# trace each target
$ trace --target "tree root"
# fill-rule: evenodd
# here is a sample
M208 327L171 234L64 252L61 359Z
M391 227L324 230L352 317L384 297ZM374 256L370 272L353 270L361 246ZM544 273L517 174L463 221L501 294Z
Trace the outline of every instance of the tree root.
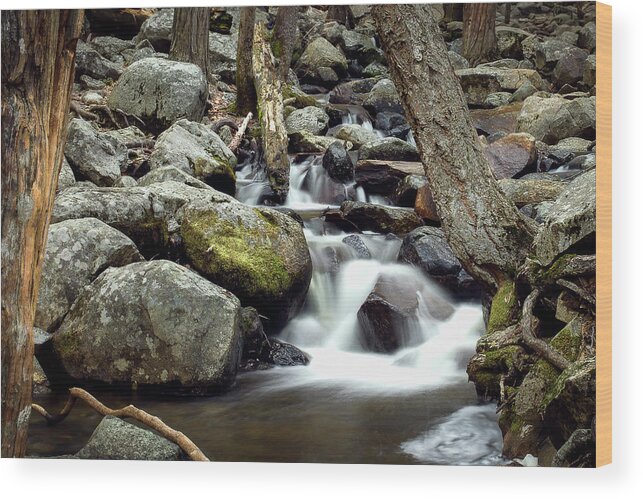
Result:
M74 113L77 116L86 120L97 121L99 118L99 116L93 113L87 111L82 108L80 104L76 101L70 101L70 111Z
M551 464L552 467L562 467L565 462L571 464L589 451L594 447L594 441L591 429L577 429L572 434L568 440L562 445L553 458Z
M538 326L537 321L533 314L533 310L540 293L539 289L534 289L527 297L523 303L521 323L521 338L525 345L535 352L561 371L566 369L571 363L548 344L535 336L535 332Z
M77 399L81 399L100 414L124 418L128 417L137 420L156 431L165 438L177 444L188 456L192 461L210 461L203 452L184 434L166 425L161 419L131 405L118 409L111 409L103 404L86 391L80 388L75 387L69 389L69 398L66 404L60 413L55 415L51 415L41 406L37 404L32 404L32 409L44 417L49 425L54 425L64 420L69 414L74 406Z

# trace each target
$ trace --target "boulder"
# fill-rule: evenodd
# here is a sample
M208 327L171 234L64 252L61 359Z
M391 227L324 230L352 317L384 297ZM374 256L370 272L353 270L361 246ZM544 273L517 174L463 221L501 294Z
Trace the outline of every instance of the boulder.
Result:
M504 69L485 66L479 66L475 68L464 69L455 71L458 76L468 104L474 106L483 106L489 94L500 92L513 92L522 86L525 82L529 82L537 88L543 90L546 85L537 71L528 69Z
M341 182L348 182L353 180L355 171L353 162L346 149L338 141L330 144L326 150L322 159L322 165L330 177Z
M328 131L328 135L344 141L350 142L353 145L354 149L359 149L365 144L372 142L378 139L378 136L373 132L368 130L360 125L354 124L343 124L332 128Z
M451 63L454 70L467 69L470 67L468 61L461 55L451 50L448 53L448 57Z
M88 44L78 40L76 51L75 66L75 77L76 81L80 81L81 76L86 75L97 80L105 81L106 80L117 80L121 74L123 65L115 63L104 57L97 51Z
M317 37L308 44L297 63L296 72L301 81L313 83L324 83L323 79L320 75L320 68L327 68L334 72L338 76L344 76L348 68L348 63L345 56L340 49L334 46L323 37Z
M65 157L63 157L61 168L58 176L57 191L55 192L59 192L69 187L73 186L76 182L73 171Z
M543 266L551 264L558 256L579 243L589 236L595 235L596 227L596 169L584 173L570 182L549 209L545 224L535 237L532 249L535 258ZM588 241L589 248L585 248L591 251L595 241Z
M588 87L593 87L596 83L596 55L590 55L586 60L583 69L583 74L582 83Z
M236 76L237 36L223 34L210 32L209 37L209 71L214 74L219 75L222 81L234 84Z
M289 134L305 130L315 135L320 135L327 129L329 121L329 116L321 109L315 106L307 106L302 109L298 109L289 114L285 121L286 129Z
M120 109L125 112L136 116L144 121L153 129L157 130L166 128L179 119L185 118L191 121L200 121L203 116L208 96L208 86L206 77L197 65L152 57L139 60L130 65L123 73L116 83L108 99L108 104L111 109Z
M392 207L361 202L353 201L344 201L340 208L342 216L347 220L363 231L372 231L385 234L390 233L398 235L407 233L418 227L423 225L422 221L412 209Z
M120 267L143 259L135 245L128 237L94 217L68 220L50 225L41 278L34 324L45 331L53 332L61 322L84 287L92 282L101 272L110 267Z
M190 174L174 166L165 166L163 167L159 167L152 170L138 180L138 186L149 186L153 184L171 181L182 183L192 187L210 190L213 188Z
M302 153L324 153L331 144L338 144L347 149L351 149L353 146L352 142L329 136L318 136L314 135L309 132L303 130L289 135L289 148L291 152Z
M574 46L571 46L564 49L554 69L553 73L554 81L559 88L566 84L573 85L577 84L583 77L586 61L589 55L587 51Z
M495 108L500 107L506 105L510 103L513 95L511 92L494 92L487 95L482 105L483 107L488 108Z
M124 58L121 54L125 51L134 49L135 45L133 41L129 40L126 40L112 36L98 36L91 39L90 45L94 49L102 56L117 64L124 64Z
M343 30L339 36L338 42L341 48L348 58L357 60L361 65L366 66L372 63L384 61L384 56L382 51L375 46L371 37L365 34L356 31L348 30Z
M202 394L229 387L234 382L241 353L240 314L239 300L231 293L201 277L193 271L169 261L157 260L108 269L89 285L84 288L52 340L53 349L67 377L74 383L95 383L126 387L153 388L163 392Z
M443 231L435 227L420 227L409 233L403 240L398 256L399 261L419 267L429 277L443 286L455 297L462 299L469 299L479 297L481 289L478 283L465 271L448 244Z
M65 146L65 156L71 167L81 178L89 180L99 186L112 186L119 178L122 171L126 170L128 163L128 155L127 148L115 139L104 133L99 132L88 122L82 119L77 118L70 121Z
M498 51L502 57L508 58L523 59L522 41L531 35L530 33L522 29L506 26L499 26L495 28Z
M407 142L395 137L386 137L369 142L363 145L359 150L359 160L371 159L375 160L404 161L419 161L419 154L416 148Z
M535 139L550 144L554 144L567 137L580 137L588 139L594 139L596 134L596 97L581 97L570 100L554 95L547 97L532 95L526 99L518 117L518 131L531 134Z
M537 155L536 142L533 136L526 133L513 133L504 136L488 145L485 149L485 154L494 173L497 179L508 178L514 177L524 172L530 167L535 166Z
M393 112L402 114L404 113L400 98L391 79L382 79L373 86L362 105L374 116L381 112Z
M550 38L540 41L533 35L523 40L522 44L523 52L526 59L532 61L537 69L546 73L552 72L558 62L568 50L575 48L568 42L555 38Z
M532 179L514 179L506 178L500 180L499 184L506 197L520 208L526 205L537 204L547 201L554 201L562 192L566 187L561 181Z
M236 184L234 169L236 165L236 157L214 131L206 125L182 119L175 123L158 137L149 160L151 170L168 166L173 166L189 174L220 191L234 195Z
M414 208L416 204L417 192L424 187L429 182L425 176L417 175L408 175L399 183L392 197L393 203L397 206Z
M388 76L388 67L381 63L376 61L369 64L364 68L362 72L362 76L369 78L385 76Z
M363 240L361 236L357 234L350 234L342 239L342 242L348 246L352 249L353 253L357 258L364 259L370 259L371 255L370 251Z
M79 459L123 460L166 461L181 460L182 450L175 444L149 430L141 428L116 417L110 416L105 416L94 431L86 445L75 455Z
M579 30L578 35L578 46L591 52L594 52L596 47L596 26L595 22L588 22Z
M287 215L267 208L253 208L237 202L229 203L191 202L181 209L182 222L180 232L184 242L186 255L191 265L206 277L236 294L246 306L252 306L269 319L267 327L270 331L277 331L300 310L306 295L312 274L312 263L302 228L297 222Z
M148 40L156 50L163 52L169 52L171 43L173 22L174 13L174 9L170 8L166 9L160 9L146 20L143 23L139 32L135 40L137 43L143 40Z

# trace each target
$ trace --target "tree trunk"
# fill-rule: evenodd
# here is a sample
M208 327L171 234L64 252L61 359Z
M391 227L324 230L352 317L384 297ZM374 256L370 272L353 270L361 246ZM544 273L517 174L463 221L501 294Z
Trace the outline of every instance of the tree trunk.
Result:
M446 23L454 21L462 21L463 17L463 4L458 4L451 3L447 4L443 4L444 14L443 21Z
M274 60L270 46L266 27L262 24L256 24L254 33L253 52L253 69L255 86L258 104L258 116L261 126L263 151L268 179L278 201L283 202L288 194L289 180L288 138L283 115L283 106L281 84L274 67Z
M509 3L505 3L504 19L504 23L507 25L509 25L511 20L511 4Z
M495 30L496 4L491 3L479 4L481 3L464 4L463 19L463 43L462 54L472 67L485 62L489 62L497 54L497 44Z
M442 225L449 243L466 270L493 291L504 281L512 278L525 260L533 238L533 227L505 197L492 173L470 118L463 93L449 61L447 49L429 6L387 4L374 7L372 12L393 79L399 93L416 141Z
M252 59L253 42L255 18L255 7L241 7L237 54L237 69L236 76L237 98L236 102L237 114L242 115L246 115L250 112L254 113L257 105L253 74Z
M210 80L208 55L209 47L209 32L210 8L174 8L174 14L172 32L172 39L169 58L176 61L192 63L200 67L208 80Z
M272 36L273 43L272 44L273 53L279 62L278 72L280 81L285 83L287 80L296 39L297 30L298 6L281 6L278 10Z
M1 198L2 254L2 384L2 457L20 457L25 455L27 430L30 415L33 362L33 324L41 269L58 175L62 160L74 66L75 49L83 21L83 10L34 10L30 11L4 11L2 17L2 194Z
M355 26L355 20L352 12L349 6L336 5L332 5L328 7L326 18L326 22L336 21L344 26L349 29L353 29Z

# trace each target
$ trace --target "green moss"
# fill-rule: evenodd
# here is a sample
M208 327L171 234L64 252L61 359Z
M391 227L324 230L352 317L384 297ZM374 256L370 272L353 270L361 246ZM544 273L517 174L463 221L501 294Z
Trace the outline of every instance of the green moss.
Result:
M580 371L585 370L589 366L595 365L595 358L590 358L585 360L572 363L569 367L562 372L551 385L551 388L546 393L542 403L541 410L544 412L547 407L553 400L559 396L564 389L566 384L569 379L577 375Z
M576 320L574 320L567 325L551 340L550 345L558 351L568 360L572 362L575 361L578 356L580 350L582 339Z
M80 346L81 346L80 335L76 330L69 330L62 334L56 336L54 343L54 349L59 357L68 361L77 357Z
M282 86L282 97L284 101L290 99L294 107L298 108L302 108L310 106L315 106L319 107L319 102L312 96L306 94L300 90L295 89L293 86L286 84Z
M482 364L482 368L485 369L500 371L508 371L513 365L515 356L519 353L520 347L515 345L510 346L504 347L497 350L486 352L484 355L485 359Z
M184 240L187 255L198 270L211 277L228 289L244 297L256 297L265 298L280 297L293 284L293 278L287 269L284 261L271 246L271 241L276 239L277 228L266 216L255 210L263 222L258 228L245 227L241 221L237 224L221 219L215 211L188 213L181 227L181 234Z
M528 262L527 274L531 283L540 286L552 284L556 282L565 272L569 263L578 255L572 254L563 254L550 265L544 267L537 261L533 259L528 259L527 264Z
M492 301L487 328L487 332L490 333L504 329L512 324L518 318L518 302L515 290L515 285L511 280L503 284L498 290Z

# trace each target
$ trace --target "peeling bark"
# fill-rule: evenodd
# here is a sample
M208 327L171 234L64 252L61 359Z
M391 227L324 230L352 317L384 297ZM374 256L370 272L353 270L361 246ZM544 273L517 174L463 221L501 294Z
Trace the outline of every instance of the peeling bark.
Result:
M514 278L527 256L534 236L534 227L502 193L485 156L469 115L463 93L448 58L446 46L428 5L376 5L372 11L393 80L399 93L416 141L441 222L451 248L468 272L494 292L500 283Z
M2 198L2 368L2 457L22 457L26 452L27 428L30 414L33 361L33 323L49 222L62 159L74 65L76 42L80 34L84 15L82 10L34 10L30 11L4 11L2 15Z

